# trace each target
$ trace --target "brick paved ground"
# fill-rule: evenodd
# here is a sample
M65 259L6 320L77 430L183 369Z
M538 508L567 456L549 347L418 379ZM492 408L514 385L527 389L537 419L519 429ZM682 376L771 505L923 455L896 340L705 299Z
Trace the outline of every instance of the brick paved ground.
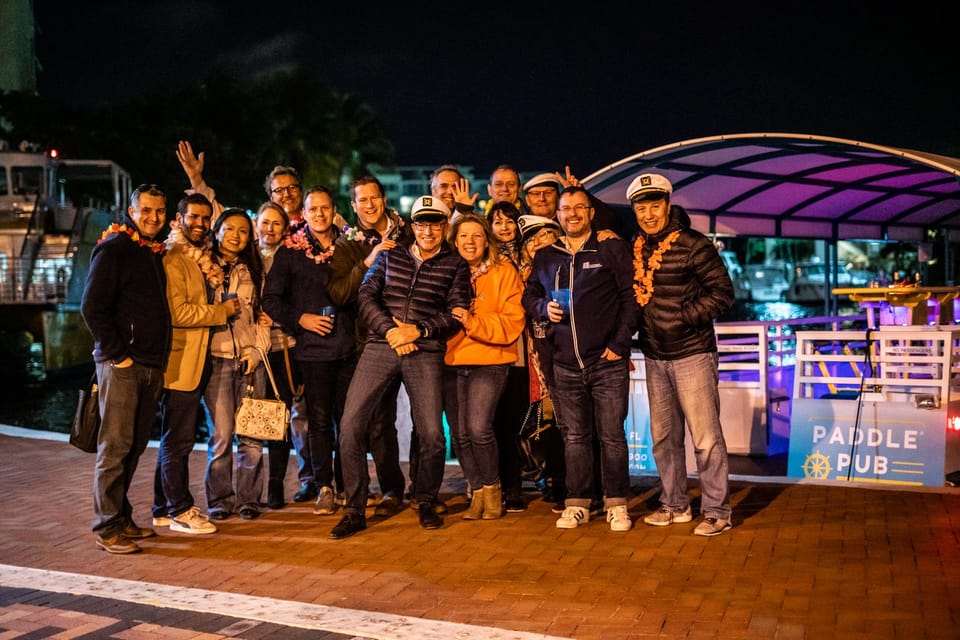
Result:
M689 535L698 521L659 529L641 524L628 533L612 534L602 521L571 531L556 530L549 505L535 499L527 512L495 521L467 522L451 513L441 531L420 530L414 511L406 510L352 538L335 542L327 537L337 518L312 516L310 504L293 504L249 522L233 518L215 536L190 536L162 530L160 537L144 541L145 554L115 557L96 550L90 530L92 457L60 442L0 435L0 564L28 567L273 598L572 638L776 638L791 639L960 638L960 489L908 490L857 486L732 482L735 529L710 540ZM156 449L147 449L132 492L138 523L148 524ZM656 504L657 488L653 478L635 478L630 511L636 521ZM203 454L194 452L191 471L195 496L202 499ZM448 467L445 492L451 496L463 488L456 465ZM453 497L451 507L462 508L462 497ZM291 469L288 494L296 483Z

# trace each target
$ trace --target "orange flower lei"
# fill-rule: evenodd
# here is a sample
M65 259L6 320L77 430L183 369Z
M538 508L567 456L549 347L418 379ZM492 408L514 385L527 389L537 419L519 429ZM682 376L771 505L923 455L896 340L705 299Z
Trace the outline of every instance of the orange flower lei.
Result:
M101 243L113 234L120 233L126 234L131 240L135 242L141 247L148 247L152 253L160 254L164 252L166 248L164 243L146 239L142 237L137 229L129 227L125 224L112 223L103 233L97 243Z
M644 239L643 235L638 235L634 245L634 257L633 264L635 271L635 281L634 288L636 300L641 306L645 306L649 301L654 291L653 280L653 275L661 266L663 254L670 249L673 243L680 235L680 230L676 230L669 235L657 246L645 265L642 256L642 249L644 245Z

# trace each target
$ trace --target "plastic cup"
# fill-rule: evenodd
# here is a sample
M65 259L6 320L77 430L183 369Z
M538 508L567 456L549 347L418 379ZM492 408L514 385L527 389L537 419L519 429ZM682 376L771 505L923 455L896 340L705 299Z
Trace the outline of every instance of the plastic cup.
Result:
M320 315L327 316L333 318L336 316L336 306L323 306L320 311Z
M570 289L556 289L551 292L551 299L560 306L561 309L564 314L568 314L570 309Z

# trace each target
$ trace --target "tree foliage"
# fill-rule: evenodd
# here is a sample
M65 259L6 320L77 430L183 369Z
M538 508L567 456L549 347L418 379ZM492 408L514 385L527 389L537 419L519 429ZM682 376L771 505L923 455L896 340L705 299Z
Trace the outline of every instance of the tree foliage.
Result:
M111 159L130 172L134 183L157 182L174 194L189 186L174 153L179 140L189 140L197 152L205 151L205 178L225 204L255 209L266 199L263 179L276 164L296 167L306 185L323 184L338 192L342 179L369 172L370 165L393 166L394 151L375 112L360 97L326 87L307 69L299 68L270 74L245 84L223 74L212 75L184 89L119 102L101 103L85 108L73 108L33 95L10 93L0 94L0 137L12 142L26 138L47 148L58 148L64 157Z

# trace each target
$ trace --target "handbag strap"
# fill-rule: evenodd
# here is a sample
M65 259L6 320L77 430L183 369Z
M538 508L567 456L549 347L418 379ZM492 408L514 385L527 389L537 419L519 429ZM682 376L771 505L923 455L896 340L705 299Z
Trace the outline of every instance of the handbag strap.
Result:
M292 370L291 366L286 333L282 333L282 338L281 340L284 357L284 361L288 383L290 389L294 396L300 396L303 392L304 388L303 384L299 385L298 387L294 385Z
M281 399L268 358L263 349L259 347L254 347L259 353L263 363L275 397L278 401Z

